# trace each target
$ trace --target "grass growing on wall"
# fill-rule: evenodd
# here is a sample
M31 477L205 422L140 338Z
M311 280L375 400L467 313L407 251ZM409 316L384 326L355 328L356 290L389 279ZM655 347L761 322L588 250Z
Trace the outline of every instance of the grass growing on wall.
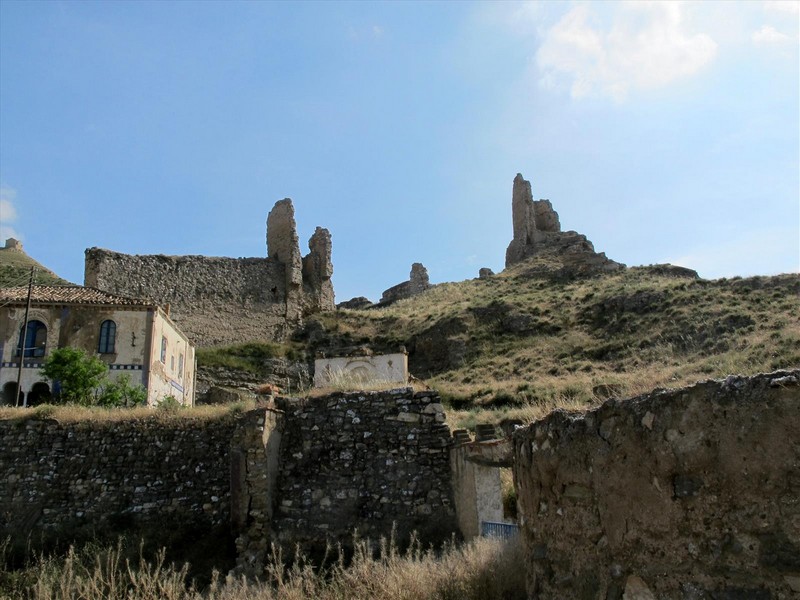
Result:
M464 545L449 544L439 553L424 549L414 542L402 553L392 541L383 540L376 545L364 540L356 542L353 558L347 565L341 558L322 568L315 567L301 556L294 559L291 567L285 568L282 554L274 550L261 582L225 577L217 573L212 576L210 584L200 589L188 580L188 567L167 564L163 550L151 558L126 559L126 549L120 544L104 548L89 544L80 550L70 549L65 556L39 556L24 568L14 571L4 568L0 573L0 597L48 600L79 598L86 600L303 600L481 600L493 598L516 600L525 598L525 570L521 548L518 542L479 539Z
M256 374L260 373L264 361L269 359L284 358L291 360L302 360L302 354L292 344L282 344L266 341L219 347L197 348L197 355L198 364L207 367L223 367L237 369Z
M132 420L157 420L179 424L191 419L212 420L239 414L255 408L255 401L243 401L229 404L188 407L178 407L174 409L164 409L143 407L129 408L118 408L88 407L74 404L60 405L52 405L46 404L28 408L16 407L0 407L0 420L16 421L21 423L30 420L52 419L62 423L73 422L116 422Z

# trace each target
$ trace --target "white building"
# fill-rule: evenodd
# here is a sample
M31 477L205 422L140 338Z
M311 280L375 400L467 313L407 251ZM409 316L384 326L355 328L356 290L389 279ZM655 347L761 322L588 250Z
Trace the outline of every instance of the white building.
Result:
M0 403L15 405L20 356L24 350L20 397L29 405L45 402L51 397L53 383L43 377L40 369L52 349L69 346L80 348L96 356L108 365L111 379L127 372L133 384L141 384L146 388L148 405L154 405L169 395L185 405L194 405L196 360L194 346L170 319L168 313L151 301L125 297L82 286L56 286L34 285L32 293L25 344L22 339L28 291L28 287L0 288Z

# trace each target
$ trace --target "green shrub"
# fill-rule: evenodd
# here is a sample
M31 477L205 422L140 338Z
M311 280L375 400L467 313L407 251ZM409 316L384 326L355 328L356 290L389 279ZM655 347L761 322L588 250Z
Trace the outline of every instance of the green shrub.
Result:
M147 400L147 392L143 385L132 385L129 374L123 374L114 381L111 381L103 387L97 398L97 405L109 408L129 408L146 405Z
M68 403L75 403L87 406L95 403L95 390L102 385L107 375L108 368L105 363L95 357L87 355L83 350L69 347L65 347L54 350L47 359L42 369L42 373L49 379L60 383L60 391L57 397L62 401Z

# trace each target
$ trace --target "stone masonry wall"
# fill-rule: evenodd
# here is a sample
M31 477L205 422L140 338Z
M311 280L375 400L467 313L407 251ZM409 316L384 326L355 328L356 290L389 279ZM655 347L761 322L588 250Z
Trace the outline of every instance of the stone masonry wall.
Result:
M281 471L278 481L278 504L272 527L276 541L290 548L297 542L312 550L323 549L325 538L347 543L356 527L360 536L374 538L388 534L396 522L399 542L406 541L411 531L416 530L424 541L441 542L457 530L449 464L450 433L438 395L431 391L414 393L410 387L386 392L352 392L305 400L278 399L278 406L286 413L281 453Z
M285 199L276 203L267 220L267 258L233 258L194 256L128 255L99 248L86 249L84 285L118 294L152 300L163 306L170 305L170 316L197 346L212 346L267 339L282 340L299 324L304 314L335 309L332 283L331 236L327 229L317 228L309 243L310 252L304 259L301 255L291 199Z
M125 525L138 528L149 525L188 523L210 526L227 525L230 519L230 446L236 421L231 417L211 419L193 418L182 413L170 418L155 415L147 418L100 422L85 421L60 423L52 419L0 420L0 538L10 535L16 541L25 540L28 534L63 537L66 531L77 535L105 529L117 530Z
M62 422L29 414L25 418L0 420L0 540L10 535L15 543L23 543L28 535L70 539L89 536L94 532L148 534L148 541L167 544L173 528L183 524L201 533L220 529L236 537L237 573L261 574L271 541L292 549L297 542L313 553L330 541L348 544L356 527L362 537L389 536L395 523L400 544L415 530L423 542L440 543L458 531L453 498L449 453L452 442L442 406L435 392L414 393L410 387L392 391L339 393L305 400L277 398L278 408L264 406L237 416L194 417L188 412L104 421Z
M626 599L796 599L800 593L800 370L703 382L685 389L660 391L624 401L610 400L597 409L576 417L560 411L514 433L515 481L523 525L530 598Z
M170 304L170 317L196 344L205 346L233 343L272 336L279 337L286 334L286 290L283 264L268 258L246 258L242 259L196 256L128 255L97 248L86 250L85 285L123 295L151 299L163 306Z

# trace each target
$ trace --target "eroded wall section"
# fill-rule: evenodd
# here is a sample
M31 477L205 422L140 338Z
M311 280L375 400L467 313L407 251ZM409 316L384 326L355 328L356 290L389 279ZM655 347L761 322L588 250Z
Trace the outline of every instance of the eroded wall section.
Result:
M227 528L230 520L230 446L236 423L234 417L198 418L182 413L174 416L155 415L145 418L66 422L34 418L0 420L0 537L10 536L14 542L24 541L30 534L32 539L91 535L95 532L123 532L127 527L140 536L144 531L157 532L185 524L209 530L218 526Z
M411 388L382 392L353 392L303 400L279 399L278 406L285 411L285 427L281 452L281 471L278 481L278 502L272 527L276 540L291 549L295 543L323 551L325 539L349 543L356 528L361 536L375 538L389 535L395 522L399 541L403 542L415 529L425 543L446 541L457 530L449 464L450 433L442 406L436 393L431 391L414 393Z
M559 412L514 433L515 479L522 517L531 598L710 598L794 598L800 591L800 370L704 382L685 389L662 391L624 401L610 401L599 408L578 417Z
M276 203L267 220L267 258L232 258L199 256L129 255L98 248L86 249L84 285L118 294L152 300L162 306L170 305L170 316L197 346L210 346L268 339L282 339L298 325L304 314L335 309L332 283L331 236L327 229L317 228L309 243L309 255L301 257L292 201L285 199Z

